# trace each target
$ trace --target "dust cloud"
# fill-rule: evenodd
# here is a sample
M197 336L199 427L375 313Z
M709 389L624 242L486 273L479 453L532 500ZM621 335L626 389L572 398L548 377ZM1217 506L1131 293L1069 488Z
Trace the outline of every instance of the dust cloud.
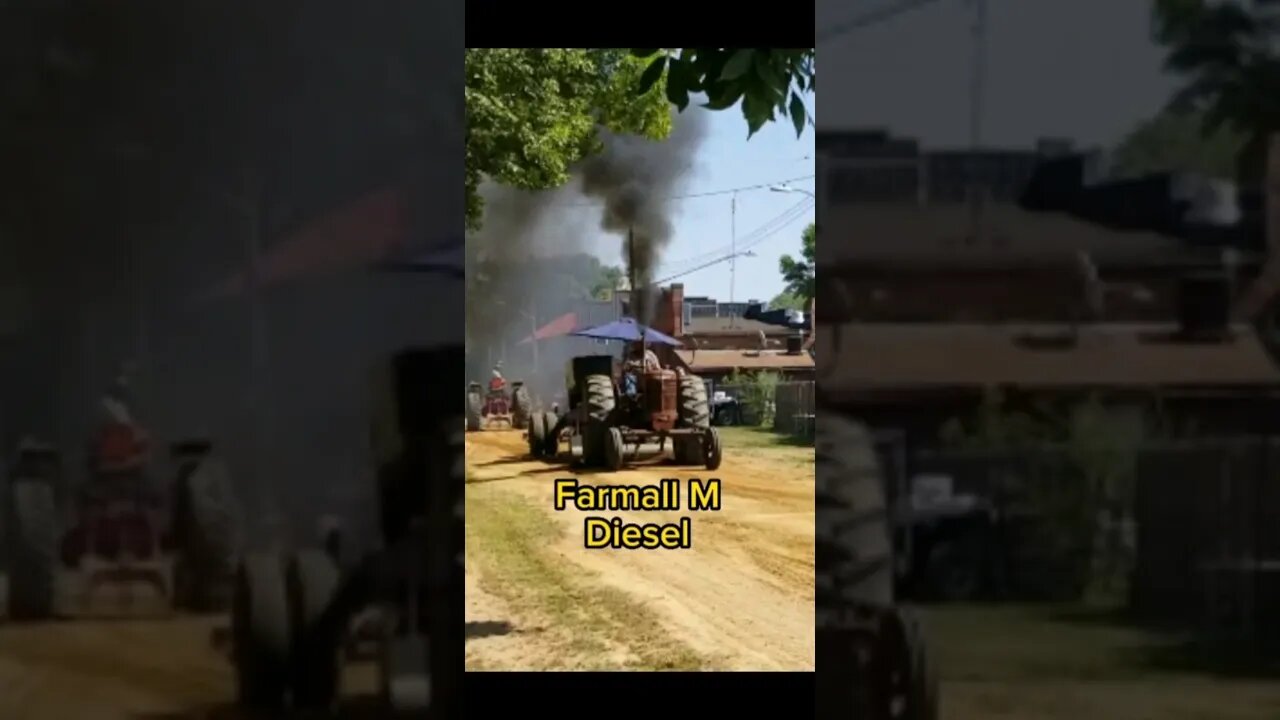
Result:
M367 80L385 75L391 59L416 68L417 46L386 42L399 22L396 12L356 16L318 6L305 13L267 13L250 21L224 9L195 14L121 7L107 18L74 16L65 20L69 28L102 28L91 48L108 52L94 76L113 85L77 84L73 117L13 132L31 152L7 157L25 179L0 216L0 259L5 322L0 338L0 466L6 464L19 440L30 437L61 450L68 487L88 482L86 448L100 416L99 402L123 364L133 366L131 410L153 438L152 474L159 486L173 478L168 443L193 437L207 438L228 462L246 523L247 545L281 538L312 543L316 516L339 513L355 535L376 536L376 501L368 439L371 371L401 347L445 344L462 334L461 316L416 310L456 305L461 287L433 278L374 275L357 251L327 241L394 224L381 215L349 210L389 189L412 204L439 202L421 189L406 188L420 161L416 143L434 143L387 120L405 108L396 88ZM263 257L284 257L297 273L272 284L255 304L244 292L196 301L246 267L253 237ZM257 194L247 191L243 176L265 177ZM332 272L312 269L338 252ZM405 243L414 225L405 209ZM314 49L344 47L341 57Z

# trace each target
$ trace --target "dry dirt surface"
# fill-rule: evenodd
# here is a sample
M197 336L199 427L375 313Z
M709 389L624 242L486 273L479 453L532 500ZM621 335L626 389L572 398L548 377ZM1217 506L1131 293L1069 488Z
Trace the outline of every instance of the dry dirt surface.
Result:
M793 446L764 431L732 429L724 433L724 461L715 473L658 459L634 461L622 471L575 474L565 457L554 463L530 459L521 431L469 432L466 445L467 670L644 669L703 670L812 670L814 666L814 449ZM657 484L660 479L721 478L723 508L718 512L582 512L571 507L558 513L553 506L554 479L576 477L583 485ZM584 549L584 520L586 516L620 517L629 522L674 522L681 516L692 517L692 548L683 550Z
M210 639L214 627L226 620L179 618L164 620L69 621L36 625L0 624L0 716L28 720L239 720L248 717L233 707L234 687L231 667L226 657L213 647ZM352 699L345 703L342 718L376 717L371 708L374 679L371 668L362 665L349 667L345 683Z

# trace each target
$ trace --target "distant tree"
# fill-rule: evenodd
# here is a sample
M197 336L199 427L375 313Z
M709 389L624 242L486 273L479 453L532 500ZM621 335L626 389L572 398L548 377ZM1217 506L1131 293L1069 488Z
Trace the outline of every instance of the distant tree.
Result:
M790 309L803 311L807 311L807 301L803 298L799 297L788 291L784 291L773 298L769 303L769 309Z
M512 332L525 333L529 321L523 313L536 312L538 322L549 322L548 309L536 307L530 292L536 294L536 289L517 279L523 276L538 278L538 287L554 288L557 296L573 300L610 299L609 290L614 289L624 272L619 268L603 264L597 257L584 253L574 255L537 258L515 261L502 257L469 258L466 265L468 297L484 298L484 302L468 302L464 310L468 329L482 328L482 334L492 335L495 329L518 328ZM479 339L468 336L473 342Z
M591 289L590 295L593 299L602 300L610 300L622 281L625 274L623 269L619 267L602 265L599 270L598 279Z
M1266 17L1254 5L1235 1L1183 0L1154 0L1154 33L1156 41L1168 49L1165 68L1187 80L1169 104L1174 110L1202 112L1207 132L1226 127L1245 136L1238 155L1236 178L1252 184L1262 179L1269 136L1280 130L1280 56L1276 51L1280 23Z
M526 190L547 190L567 183L572 165L602 149L599 128L658 140L666 138L672 127L670 104L659 89L651 89L637 95L635 89L647 64L624 49L556 49L534 48L495 49L484 48L465 51L466 159L466 208L468 228L476 229L482 224L483 200L478 191L482 179Z
M482 225L484 201L478 191L482 179L528 190L552 189L567 183L572 165L601 150L598 129L662 140L671 132L671 105L683 112L692 94L703 93L708 99L703 108L721 110L740 104L750 136L779 115L790 118L799 135L812 120L802 98L815 90L814 49L614 49L478 48L466 50L464 91L467 117L466 158L466 213L468 229Z
M781 374L771 371L744 371L736 368L726 380L725 384L739 389L741 402L749 414L749 418L758 426L772 426L777 386L781 381Z
M783 255L779 262L780 271L786 284L785 292L803 301L802 307L806 307L814 297L814 292L816 265L815 259L816 247L816 224L810 223L802 233L802 245L801 258L798 260L789 255Z
M815 48L786 49L686 48L682 49L633 49L634 56L650 60L639 85L639 92L647 93L665 76L665 95L682 113L688 105L691 94L702 93L708 98L703 107L713 110L729 109L741 101L741 111L748 124L748 139L767 123L781 117L790 119L799 137L807 123L813 124L802 97L816 90Z
M1131 177L1164 172L1194 172L1220 178L1235 178L1237 171L1237 159L1247 140L1246 135L1225 125L1208 130L1204 112L1179 112L1167 110L1141 123L1127 134L1115 148L1113 172L1119 177Z

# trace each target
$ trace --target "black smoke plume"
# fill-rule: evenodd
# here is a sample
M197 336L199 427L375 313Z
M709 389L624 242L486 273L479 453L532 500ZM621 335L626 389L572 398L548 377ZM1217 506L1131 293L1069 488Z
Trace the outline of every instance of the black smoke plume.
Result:
M584 163L580 174L582 194L603 203L601 228L624 239L623 256L633 290L632 311L641 323L648 324L653 307L653 298L649 287L662 253L672 236L672 199L691 170L697 148L705 134L706 117L699 109L675 115L672 134L664 142L654 142L633 136L604 134L605 151Z

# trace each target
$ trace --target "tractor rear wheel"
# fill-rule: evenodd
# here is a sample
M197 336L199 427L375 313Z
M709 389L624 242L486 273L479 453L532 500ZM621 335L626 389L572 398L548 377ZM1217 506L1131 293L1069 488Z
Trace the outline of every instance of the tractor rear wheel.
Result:
M257 553L244 558L238 569L232 615L233 654L236 673L239 702L243 707L254 710L277 711L283 708L289 681L290 654L292 650L291 623L285 570L282 558L274 553Z
M481 430L482 424L483 399L478 392L468 392L466 406L466 429L473 432Z
M54 487L47 482L36 480L20 480L11 486L7 528L9 561L9 611L13 618L24 620L43 620L52 616L55 608L55 576L58 565L59 538L58 516Z
M684 375L679 382L679 400L678 415L681 426L703 429L711 426L711 415L705 382L699 377L691 375Z
M612 378L606 375L590 375L585 378L587 421L583 428L582 446L584 463L588 466L600 466L604 464L606 445L608 441L608 421L615 408L616 402Z
M855 715L868 713L889 695L888 674L874 671L893 661L879 637L866 638L865 632L849 631L848 617L891 618L894 606L892 541L882 475L872 436L862 425L835 412L819 412L816 431L816 543L819 560L816 576L816 587L819 637L828 636L835 643L865 643L866 648L846 647L834 649L833 657L854 659L854 672L850 688L855 705ZM868 657L868 648L876 650Z
M938 720L940 707L939 692L939 680L934 663L928 651L918 618L908 611L900 610L897 615L895 624L900 634L897 639L900 644L900 667L894 674L895 685L893 703L899 710L897 717L907 720Z
M329 710L338 694L341 676L341 651L345 623L322 623L322 617L332 601L339 585L339 571L332 559L321 550L310 549L297 552L291 560L286 575L292 633L290 668L290 686L295 710Z
M535 458L540 458L544 456L546 433L545 420L543 415L535 413L529 418L528 437L528 445L531 456Z
M819 414L816 436L816 506L818 511L817 542L833 561L826 577L819 576L820 593L825 585L835 594L871 608L890 609L894 603L892 550L889 521L882 475L871 435L862 425L832 412Z

